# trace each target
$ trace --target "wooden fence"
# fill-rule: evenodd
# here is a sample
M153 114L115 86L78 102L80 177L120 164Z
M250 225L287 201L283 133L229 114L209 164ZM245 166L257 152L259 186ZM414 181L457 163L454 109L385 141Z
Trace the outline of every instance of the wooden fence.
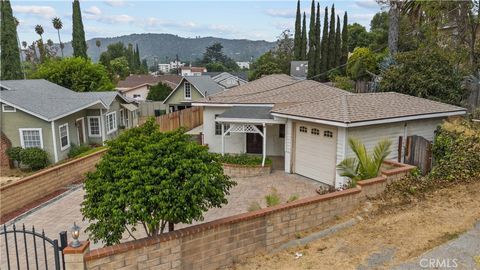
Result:
M181 127L185 128L186 130L190 130L194 128L203 124L203 108L199 107L193 107L178 111L155 117L156 122L159 126L161 131L171 131ZM149 117L142 117L140 120L140 124L143 124Z

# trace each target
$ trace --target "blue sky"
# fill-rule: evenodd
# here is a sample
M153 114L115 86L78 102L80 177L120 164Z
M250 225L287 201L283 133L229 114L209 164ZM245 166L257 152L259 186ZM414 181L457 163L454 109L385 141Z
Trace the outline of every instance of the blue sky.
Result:
M217 1L145 1L106 0L104 1L81 1L82 16L87 39L98 37L111 37L136 33L170 33L185 37L206 36L212 36L228 38L262 40L273 41L284 29L293 28L296 6L296 1L273 1L269 0L259 1L235 1L231 0ZM11 0L14 14L20 21L18 32L20 40L30 42L38 38L34 30L36 24L42 25L45 31L44 39L51 39L57 42L57 34L51 23L52 17L61 17L64 27L61 31L61 37L64 42L71 40L71 18L72 8L71 1L23 1ZM323 0L320 2L323 18L323 10L325 6L334 3L338 14L343 18L343 12L347 11L349 15L349 23L357 22L368 27L372 16L381 9L374 0L327 1ZM302 11L307 12L307 20L311 1L301 0Z

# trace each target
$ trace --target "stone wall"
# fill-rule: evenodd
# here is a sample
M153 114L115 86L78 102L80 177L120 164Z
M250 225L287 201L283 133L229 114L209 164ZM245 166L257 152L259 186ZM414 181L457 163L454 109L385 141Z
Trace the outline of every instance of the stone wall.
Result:
M233 164L229 164L223 163L224 174L229 176L233 178L240 177L248 177L261 176L268 175L270 174L272 170L272 166L270 165L266 165L263 167L259 165L260 166L255 166L249 165L251 166Z
M189 227L150 238L141 239L91 251L84 256L87 269L97 270L104 269L215 269L229 266L259 252L268 252L295 238L298 233L313 229L327 222L352 211L369 197L377 196L383 192L387 183L404 176L414 167L396 163L392 163L396 168L381 172L382 176L372 179L360 181L355 188L307 198L289 203L229 217Z
M18 210L33 202L34 202L74 183L83 181L86 172L94 170L96 164L107 149L104 149L80 158L75 159L55 166L44 169L32 175L26 177L22 179L0 187L0 215L3 216Z

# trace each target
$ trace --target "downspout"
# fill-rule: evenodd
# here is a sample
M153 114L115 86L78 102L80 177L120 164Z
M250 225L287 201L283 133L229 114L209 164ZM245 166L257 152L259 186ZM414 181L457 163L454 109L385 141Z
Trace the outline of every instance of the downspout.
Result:
M404 125L403 137L402 144L403 144L402 147L403 151L401 159L402 164L403 163L405 163L407 142L407 135L408 131L407 122L405 122Z
M56 141L55 137L56 139L55 126L54 121L51 121L52 138L54 154L54 160L56 164L58 161L58 155L57 150Z
M264 167L266 158L266 138L267 134L266 125L267 124L263 123L263 154L262 163L262 167Z

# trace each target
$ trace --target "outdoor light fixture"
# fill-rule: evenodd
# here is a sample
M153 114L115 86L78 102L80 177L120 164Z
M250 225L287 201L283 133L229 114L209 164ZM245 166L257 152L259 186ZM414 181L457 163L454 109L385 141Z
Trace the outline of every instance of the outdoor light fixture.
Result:
M76 248L80 246L81 246L81 242L78 240L81 228L74 222L74 224L72 228L71 229L71 233L73 240L71 244L71 247Z

